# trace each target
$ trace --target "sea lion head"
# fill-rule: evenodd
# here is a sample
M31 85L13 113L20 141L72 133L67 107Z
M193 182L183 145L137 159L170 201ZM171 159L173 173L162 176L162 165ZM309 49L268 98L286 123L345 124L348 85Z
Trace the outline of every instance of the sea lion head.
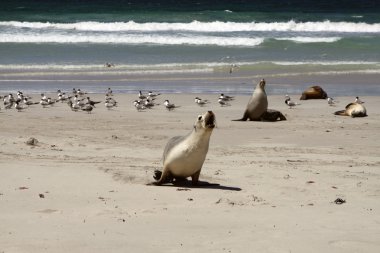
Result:
M264 79L261 79L260 83L259 81L259 87L264 90L265 89L265 85L266 83Z
M197 120L194 125L194 128L197 129L201 129L212 130L215 126L215 114L211 111L209 111L202 115L198 115Z

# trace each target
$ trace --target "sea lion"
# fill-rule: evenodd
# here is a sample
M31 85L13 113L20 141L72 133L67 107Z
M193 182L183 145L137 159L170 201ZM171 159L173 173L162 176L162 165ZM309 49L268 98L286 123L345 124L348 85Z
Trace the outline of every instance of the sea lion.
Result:
M152 184L159 185L171 182L185 179L188 177L192 177L192 184L195 185L198 183L200 173L208 151L210 138L215 125L215 115L211 110L202 115L198 116L193 129L187 136L177 136L170 139L165 147L163 155L163 172L156 170L154 178L157 181Z
M265 90L265 86L266 82L263 78L256 86L256 87L247 105L246 109L242 118L237 120L238 121L245 121L249 119L249 120L254 121L260 121L261 119L261 115L265 112L266 112L268 107L268 103L267 96Z
M281 112L272 109L268 109L268 101L265 89L266 82L263 78L257 85L247 105L246 109L242 118L233 121L244 121L248 120L255 121L269 121L286 120L285 116Z
M358 117L366 117L367 115L366 108L362 105L364 104L355 103L355 102L353 103L349 103L345 108L345 110L336 111L334 114L336 115L345 116Z
M315 99L326 99L328 96L326 92L319 86L313 86L311 87L310 87L303 92L301 98L300 96L300 100Z

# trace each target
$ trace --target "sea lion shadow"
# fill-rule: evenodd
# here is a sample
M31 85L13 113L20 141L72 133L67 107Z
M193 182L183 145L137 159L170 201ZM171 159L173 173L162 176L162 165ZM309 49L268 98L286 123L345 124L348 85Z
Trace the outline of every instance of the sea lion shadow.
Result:
M210 183L206 181L198 181L197 185L193 185L191 180L181 180L177 182L175 182L162 184L161 186L177 187L184 188L189 188L187 189L194 188L209 189L224 190L235 191L239 191L243 190L239 187L229 186L222 185L215 183Z

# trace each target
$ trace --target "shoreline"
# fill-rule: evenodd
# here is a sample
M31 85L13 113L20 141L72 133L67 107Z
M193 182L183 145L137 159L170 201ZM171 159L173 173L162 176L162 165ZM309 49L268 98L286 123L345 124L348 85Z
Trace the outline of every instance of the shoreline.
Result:
M227 92L234 95L251 95L257 81L263 78L268 82L267 95L301 94L307 88L314 85L319 85L331 96L376 96L380 95L379 85L380 73L348 73L344 72L340 74L334 73L287 73L255 70L251 71L244 70L234 72L230 75L227 69L223 71L217 71L210 73L192 73L170 74L166 73L156 74L133 75L125 73L93 73L89 75L81 72L63 72L63 75L45 72L40 73L26 72L19 72L7 73L0 70L0 94L14 92L18 90L31 94L45 92L53 93L59 90L71 91L75 87L90 93L103 93L109 86L116 92L128 94L135 93L140 90L145 91L154 90L163 93L203 93L207 94Z

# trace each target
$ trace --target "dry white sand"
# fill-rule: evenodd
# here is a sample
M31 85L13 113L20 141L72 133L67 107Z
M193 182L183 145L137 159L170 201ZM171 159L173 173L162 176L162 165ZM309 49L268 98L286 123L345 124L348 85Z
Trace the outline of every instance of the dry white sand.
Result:
M288 109L282 96L269 96L269 107L283 112L289 120L280 122L235 122L230 120L242 117L249 96L238 96L229 108L217 105L217 96L208 94L163 94L158 100L161 104L165 98L182 107L169 112L162 106L138 113L131 104L136 96L115 94L120 106L108 111L101 103L91 114L71 111L65 103L42 109L40 105L32 106L23 112L13 110L0 110L0 252L252 252L380 252L380 115L379 111L380 97L363 97L369 116L364 118L353 118L332 115L335 110L343 109L353 98L341 96L336 107L330 107L325 100L298 101L302 104L293 109ZM209 151L199 180L220 184L219 188L203 188L159 186L146 186L152 179L154 168L161 168L161 158L164 146L170 137L188 134L197 116L208 110L215 111L218 126L212 134ZM213 102L202 109L192 101L196 95ZM24 144L31 136L40 141L35 147ZM338 206L333 202L339 197L347 202ZM103 99L103 95L92 95L93 100ZM297 102L299 95L292 95Z

